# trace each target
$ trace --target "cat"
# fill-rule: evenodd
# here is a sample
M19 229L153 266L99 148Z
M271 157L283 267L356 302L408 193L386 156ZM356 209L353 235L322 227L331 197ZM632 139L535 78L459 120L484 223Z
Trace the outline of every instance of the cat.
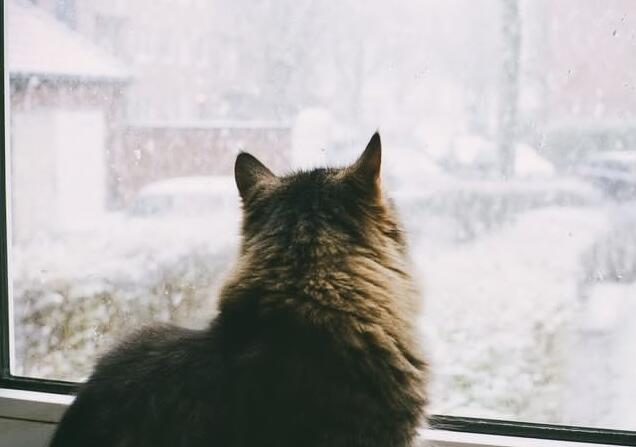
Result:
M425 418L427 365L419 349L413 319L419 306L419 293L410 274L406 243L390 203L380 186L381 140L376 132L358 160L346 168L321 168L278 177L248 152L238 154L235 165L235 178L243 209L241 242L237 264L219 293L219 313L206 330L198 331L164 325L144 329L99 359L93 373L63 417L52 440L51 447L178 447L240 447L244 446L277 447L404 447L414 445L416 433Z

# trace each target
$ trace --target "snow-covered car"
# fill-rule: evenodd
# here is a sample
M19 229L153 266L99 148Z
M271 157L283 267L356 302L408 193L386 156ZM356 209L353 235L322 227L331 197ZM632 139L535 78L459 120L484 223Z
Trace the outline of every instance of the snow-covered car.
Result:
M40 235L66 243L83 239L93 241L104 241L110 246L120 247L128 251L150 244L155 245L163 239L168 239L183 243L185 238L191 240L197 235L213 242L224 243L237 238L240 222L240 206L239 197L233 177L228 176L193 176L171 178L146 184L134 195L127 206L119 210L96 213L87 218L66 220L62 225L52 225ZM29 239L25 239L24 243L29 243Z
M151 183L142 188L127 209L127 214L131 216L142 217L169 218L176 217L195 217L218 216L237 213L239 204L237 191L233 178L229 176L195 176L191 177L178 177Z
M462 135L453 139L443 163L452 171L465 178L497 177L499 172L499 156L496 142L479 135ZM554 165L536 149L525 143L517 142L514 146L514 158L513 173L516 178L551 178L555 172Z
M159 236L173 240L194 239L220 246L237 239L240 225L240 206L238 194L233 177L227 176L193 176L191 177L178 177L154 182L142 187L123 214L123 225L127 231L137 231L154 233Z
M618 200L627 200L636 198L636 151L616 150L593 155L583 162L578 165L575 169L576 174L585 179L591 182L601 189L605 194Z

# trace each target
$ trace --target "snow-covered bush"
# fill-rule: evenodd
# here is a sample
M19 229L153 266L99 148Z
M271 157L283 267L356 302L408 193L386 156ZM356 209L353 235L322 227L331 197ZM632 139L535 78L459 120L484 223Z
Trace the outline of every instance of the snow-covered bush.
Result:
M402 208L407 226L416 230L425 226L428 219L443 217L454 227L451 239L455 241L470 241L503 225L509 223L522 213L529 210L552 206L580 206L595 203L599 198L598 193L588 185L575 181L562 180L541 182L511 181L454 181L432 190L410 191L406 193L396 192L395 199L398 207Z
M234 254L233 243L209 244L210 232L191 233L170 239L165 232L143 228L126 227L126 234L117 235L100 231L87 234L34 240L29 245L13 247L13 293L17 370L18 374L75 381L83 379L90 371L97 356L126 334L154 321L170 322L189 327L202 327L214 316L216 297L215 291ZM179 229L173 228L173 233L179 235Z
M636 281L636 214L618 210L613 218L612 223L608 230L591 245L589 249L584 252L581 262L584 267L582 280L584 284L599 282L609 282L627 283Z

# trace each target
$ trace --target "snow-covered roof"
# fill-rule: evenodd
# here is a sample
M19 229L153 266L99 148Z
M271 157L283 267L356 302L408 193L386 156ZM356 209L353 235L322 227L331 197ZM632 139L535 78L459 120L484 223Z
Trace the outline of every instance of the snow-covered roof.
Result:
M232 129L249 130L253 129L274 130L286 130L292 128L291 123L285 121L263 120L251 120L241 119L237 120L221 119L213 120L167 121L162 120L144 121L132 121L127 125L132 128L159 128L182 129Z
M72 30L43 10L27 3L14 0L7 3L6 13L7 29L7 51L9 72L12 77L36 75L45 78L74 78L107 81L121 81L129 78L129 72L122 62L78 33Z

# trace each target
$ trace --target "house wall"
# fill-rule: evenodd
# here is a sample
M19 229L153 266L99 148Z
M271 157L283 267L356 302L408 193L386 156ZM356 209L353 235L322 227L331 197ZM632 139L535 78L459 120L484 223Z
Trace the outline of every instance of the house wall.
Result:
M81 82L61 79L57 80L39 80L34 77L28 78L12 77L10 81L10 110L9 117L11 125L10 129L12 149L15 142L12 135L15 125L13 117L37 114L53 110L86 111L90 114L99 111L103 116L104 127L103 132L103 153L105 190L105 206L112 209L118 202L116 183L117 175L114 169L114 156L121 151L121 144L124 115L124 98L126 84L98 82Z
M17 240L30 235L47 226L51 220L51 216L56 214L55 155L54 142L57 138L57 133L50 112L44 111L17 111L12 115L11 138L11 151L10 155L11 165L11 193L12 205L11 210L13 239Z
M119 180L118 185L118 194L124 204L129 202L136 192L145 184L170 177L204 175L233 175L233 168L236 155L241 150L248 151L258 158L275 172L283 172L289 169L291 153L291 129L287 127L264 126L247 122L242 124L238 123L224 123L183 126L169 125L134 125L127 127L123 133L123 149L116 158L115 167Z
M102 110L95 108L72 110L61 108L51 108L27 111L17 111L12 115L11 156L11 183L13 236L15 240L43 231L72 228L101 218L106 209L106 201L105 122Z

